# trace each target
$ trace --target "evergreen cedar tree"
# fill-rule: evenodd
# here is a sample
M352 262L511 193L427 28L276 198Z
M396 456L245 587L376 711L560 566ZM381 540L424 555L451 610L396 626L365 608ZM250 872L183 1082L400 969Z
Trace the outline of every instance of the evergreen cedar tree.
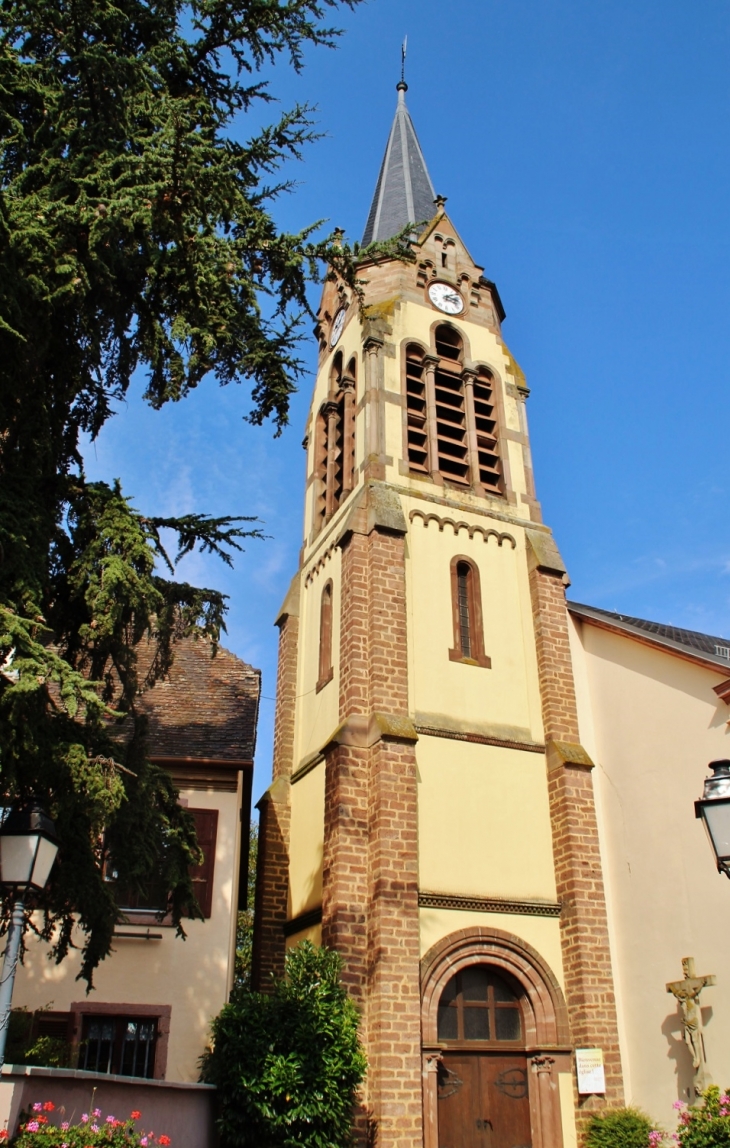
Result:
M183 398L208 375L222 384L245 379L252 388L249 421L282 427L302 365L298 353L309 283L336 272L361 295L355 266L364 254L411 257L404 237L364 250L313 236L316 225L296 234L279 233L269 211L287 183L266 182L283 160L296 156L315 135L309 107L298 106L244 145L232 138L236 120L256 102L273 98L256 72L280 58L298 70L308 45L333 45L338 33L324 24L327 10L356 0L2 0L0 15L0 806L36 797L55 819L61 841L60 860L40 904L45 913L42 929L58 962L70 951L75 918L84 932L81 974L90 984L95 966L108 954L118 912L109 871L127 888L138 889L160 869L170 891L170 910L181 933L183 916L197 913L187 869L199 857L191 817L179 807L170 777L147 760L144 721L135 711L135 697L168 669L177 637L197 633L217 642L226 610L223 594L174 580L176 561L197 547L229 561L245 537L262 537L252 519L193 515L175 519L145 516L114 486L86 481L79 449L80 435L97 436L138 370L147 380L145 399L155 408ZM136 677L135 645L147 635L156 643L157 655L144 683ZM177 555L168 556L160 539L163 527L178 535ZM132 736L114 738L116 715L124 715Z
M356 1091L364 1076L367 1061L358 1039L358 1010L340 982L341 958L334 952L303 941L287 953L285 978L275 982L270 993L240 992L213 1022L213 1049L203 1059L202 1080L216 1084L219 1110L218 1124L223 1148L343 1148L350 1144Z

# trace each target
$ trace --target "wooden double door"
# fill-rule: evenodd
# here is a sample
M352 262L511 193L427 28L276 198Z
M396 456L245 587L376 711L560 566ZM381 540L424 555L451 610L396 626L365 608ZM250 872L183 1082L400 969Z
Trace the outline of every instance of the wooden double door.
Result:
M438 1077L438 1148L532 1148L527 1062L524 1053L454 1051L443 1054Z

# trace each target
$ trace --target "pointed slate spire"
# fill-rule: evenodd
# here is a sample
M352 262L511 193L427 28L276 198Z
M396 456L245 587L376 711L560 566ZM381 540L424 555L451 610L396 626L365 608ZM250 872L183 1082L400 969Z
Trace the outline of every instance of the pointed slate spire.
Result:
M397 85L398 103L363 237L363 246L378 240L386 240L394 236L410 222L417 223L431 219L435 213L435 193L405 100L405 93L408 86L402 79Z

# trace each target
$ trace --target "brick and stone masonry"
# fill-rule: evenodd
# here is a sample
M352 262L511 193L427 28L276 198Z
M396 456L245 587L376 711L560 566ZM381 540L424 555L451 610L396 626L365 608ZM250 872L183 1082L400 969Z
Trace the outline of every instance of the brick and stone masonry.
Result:
M573 1046L603 1049L606 1077L606 1096L575 1096L578 1128L583 1131L591 1112L600 1107L620 1105L623 1101L623 1087L605 897L590 761L580 742L565 598L565 568L550 534L528 530L530 584L548 766L548 787L557 893L562 904L561 935L567 1003Z
M272 976L280 977L284 970L285 946L284 926L287 915L289 870L290 798L290 782L293 765L293 750L299 622L299 574L294 579L277 621L280 633L276 697L273 767L273 783L259 802L259 839L255 909L256 925L252 958L252 981L254 987L264 991L271 983Z
M420 1082L421 1064L415 731L408 716L404 520L400 506L379 483L370 483L342 538L340 686L340 733L327 753L323 885L323 942L339 950L345 961L344 979L363 1013L361 1036L369 1060L358 1134L361 1143L377 1143L378 1148L421 1148L423 1142Z

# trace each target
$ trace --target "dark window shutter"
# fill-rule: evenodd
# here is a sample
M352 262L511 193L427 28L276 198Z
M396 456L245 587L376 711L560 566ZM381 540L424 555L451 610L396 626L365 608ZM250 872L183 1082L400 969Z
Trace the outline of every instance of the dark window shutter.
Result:
M31 1044L35 1043L39 1038L49 1038L66 1043L70 1047L73 1029L71 1013L51 1010L39 1010L33 1014L31 1030Z
M218 809L193 809L187 810L194 816L198 844L204 855L202 864L192 867L190 873L196 898L205 918L210 918L212 909L213 882L214 878L218 815Z

